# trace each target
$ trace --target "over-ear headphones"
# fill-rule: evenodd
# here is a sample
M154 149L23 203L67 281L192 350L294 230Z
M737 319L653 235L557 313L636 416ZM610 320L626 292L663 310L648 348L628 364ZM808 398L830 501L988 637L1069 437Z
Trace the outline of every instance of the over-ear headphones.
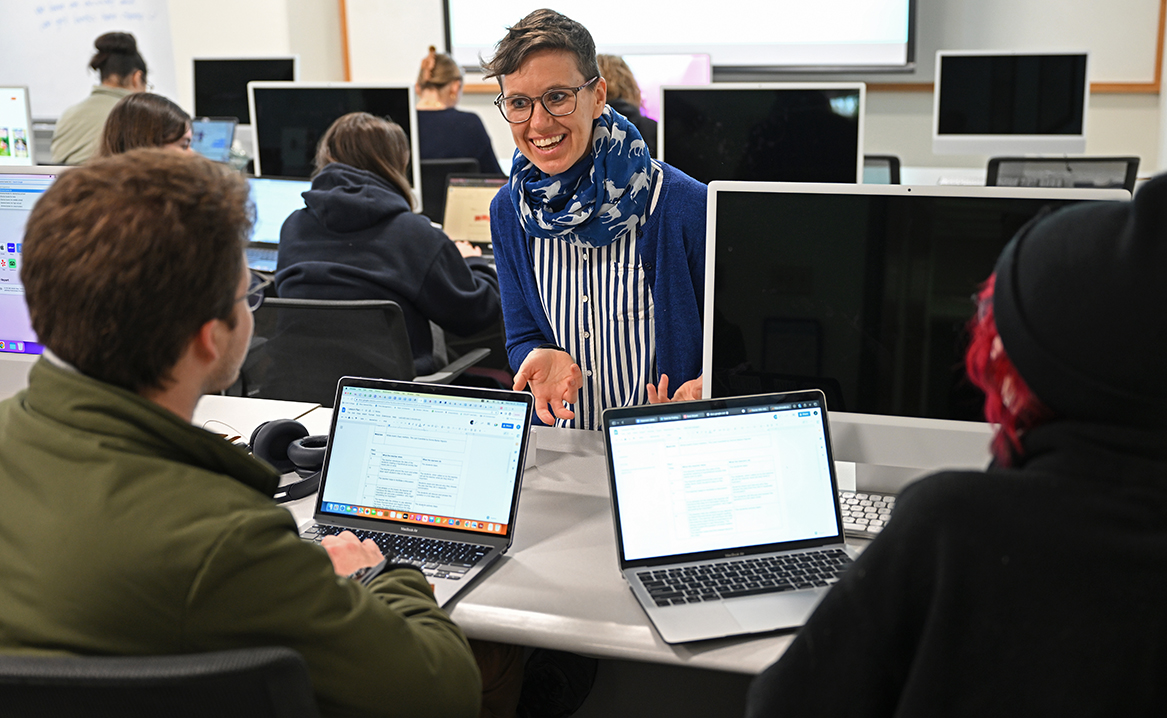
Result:
M298 422L288 419L278 419L260 424L254 431L249 441L252 455L267 462L283 474L293 470L305 479L279 488L274 497L278 504L305 497L318 489L327 446L327 435L310 436L307 428Z

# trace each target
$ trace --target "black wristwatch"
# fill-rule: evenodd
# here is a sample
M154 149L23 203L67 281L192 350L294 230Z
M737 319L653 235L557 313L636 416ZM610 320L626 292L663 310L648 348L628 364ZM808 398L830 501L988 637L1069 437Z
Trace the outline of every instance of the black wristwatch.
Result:
M381 562L373 566L364 567L360 568L348 575L348 578L367 586L374 579L382 573L389 564L389 558L384 558Z
M566 349L560 346L553 343L544 343L534 348L537 349L551 349L563 352L568 353Z

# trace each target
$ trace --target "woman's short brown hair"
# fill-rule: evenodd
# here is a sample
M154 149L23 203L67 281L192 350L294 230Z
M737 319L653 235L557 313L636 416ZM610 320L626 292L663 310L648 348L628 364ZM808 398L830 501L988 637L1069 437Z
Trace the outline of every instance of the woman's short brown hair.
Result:
M609 101L616 100L622 100L638 107L642 104L640 89L630 68L620 56L600 54L597 59L601 74L607 84L607 97Z
M419 91L426 89L439 89L455 81L463 80L463 76L461 70L455 61L447 54L436 52L435 46L430 46L428 55L422 61L416 85Z
M160 147L179 141L191 126L191 117L175 103L165 97L149 93L133 93L119 100L108 116L103 130L101 143L96 154L99 158L113 155L137 148Z
M575 56L577 66L586 81L600 75L593 38L583 25L551 9L541 9L532 12L508 29L506 36L497 44L495 54L491 60L482 64L487 78L499 77L500 88L503 76L517 72L527 57L536 52L546 50L565 50Z
M327 165L336 162L374 173L392 184L402 193L412 209L415 205L411 187L405 175L410 156L409 141L403 129L395 122L363 112L354 112L340 117L329 127L319 141L315 162L315 175Z
M203 158L160 149L138 149L65 171L35 205L25 231L21 275L32 324L40 342L85 375L128 390L161 389L194 335L209 320L220 319L234 327L236 293L244 270L243 249L252 224L247 182L236 172Z

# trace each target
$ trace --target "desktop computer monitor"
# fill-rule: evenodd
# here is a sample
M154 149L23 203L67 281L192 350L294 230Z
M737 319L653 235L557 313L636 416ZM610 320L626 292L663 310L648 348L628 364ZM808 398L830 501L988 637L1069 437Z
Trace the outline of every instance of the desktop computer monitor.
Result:
M255 134L255 175L309 178L314 168L314 160L319 139L335 120L348 113L362 111L390 119L402 127L410 143L410 164L407 174L416 193L421 191L420 177L415 102L413 86L358 83L287 83L253 82L248 85L251 119Z
M710 56L706 54L666 54L662 55L638 54L629 54L622 57L634 76L641 94L641 115L658 122L661 116L661 88L665 86L708 86L712 80L712 69Z
M902 417L982 421L983 396L964 379L965 327L975 308L970 297L993 271L998 257L1015 232L1039 212L1085 201L1111 201L1130 197L1124 190L1105 190L930 186L781 184L717 182L710 186L708 210L704 364L705 390L715 397L810 388L823 389L830 410Z
M663 160L704 183L720 180L854 183L862 180L865 85L861 83L717 83L704 87L662 87L663 110L658 129L658 152Z
M0 166L31 166L35 164L32 124L28 88L23 86L0 86Z
M195 58L193 62L195 115L205 117L235 117L239 124L249 124L247 83L251 81L298 81L298 56L238 58Z
M963 52L937 52L933 120L933 153L945 154L1081 153L1085 151L1089 92L1088 77L1088 54L1084 52L1039 53Z
M0 354L40 354L43 350L32 328L19 271L23 263L22 255L24 232L28 218L37 201L66 168L58 167L0 167Z

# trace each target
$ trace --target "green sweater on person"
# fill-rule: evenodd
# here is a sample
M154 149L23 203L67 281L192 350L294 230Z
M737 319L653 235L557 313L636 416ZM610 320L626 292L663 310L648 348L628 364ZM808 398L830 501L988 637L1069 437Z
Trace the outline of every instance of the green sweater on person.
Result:
M392 570L375 579L368 588L336 575L324 549L299 538L293 516L270 499L279 479L275 471L237 447L135 394L95 380L43 358L31 369L29 389L0 404L0 651L102 655L178 654L267 645L289 646L304 655L323 715L478 715L481 681L465 636L436 603L422 573L409 569Z
M108 116L119 100L133 92L129 89L104 85L93 86L90 96L65 110L57 121L51 143L52 164L78 165L88 161L96 152L100 145L102 131Z

